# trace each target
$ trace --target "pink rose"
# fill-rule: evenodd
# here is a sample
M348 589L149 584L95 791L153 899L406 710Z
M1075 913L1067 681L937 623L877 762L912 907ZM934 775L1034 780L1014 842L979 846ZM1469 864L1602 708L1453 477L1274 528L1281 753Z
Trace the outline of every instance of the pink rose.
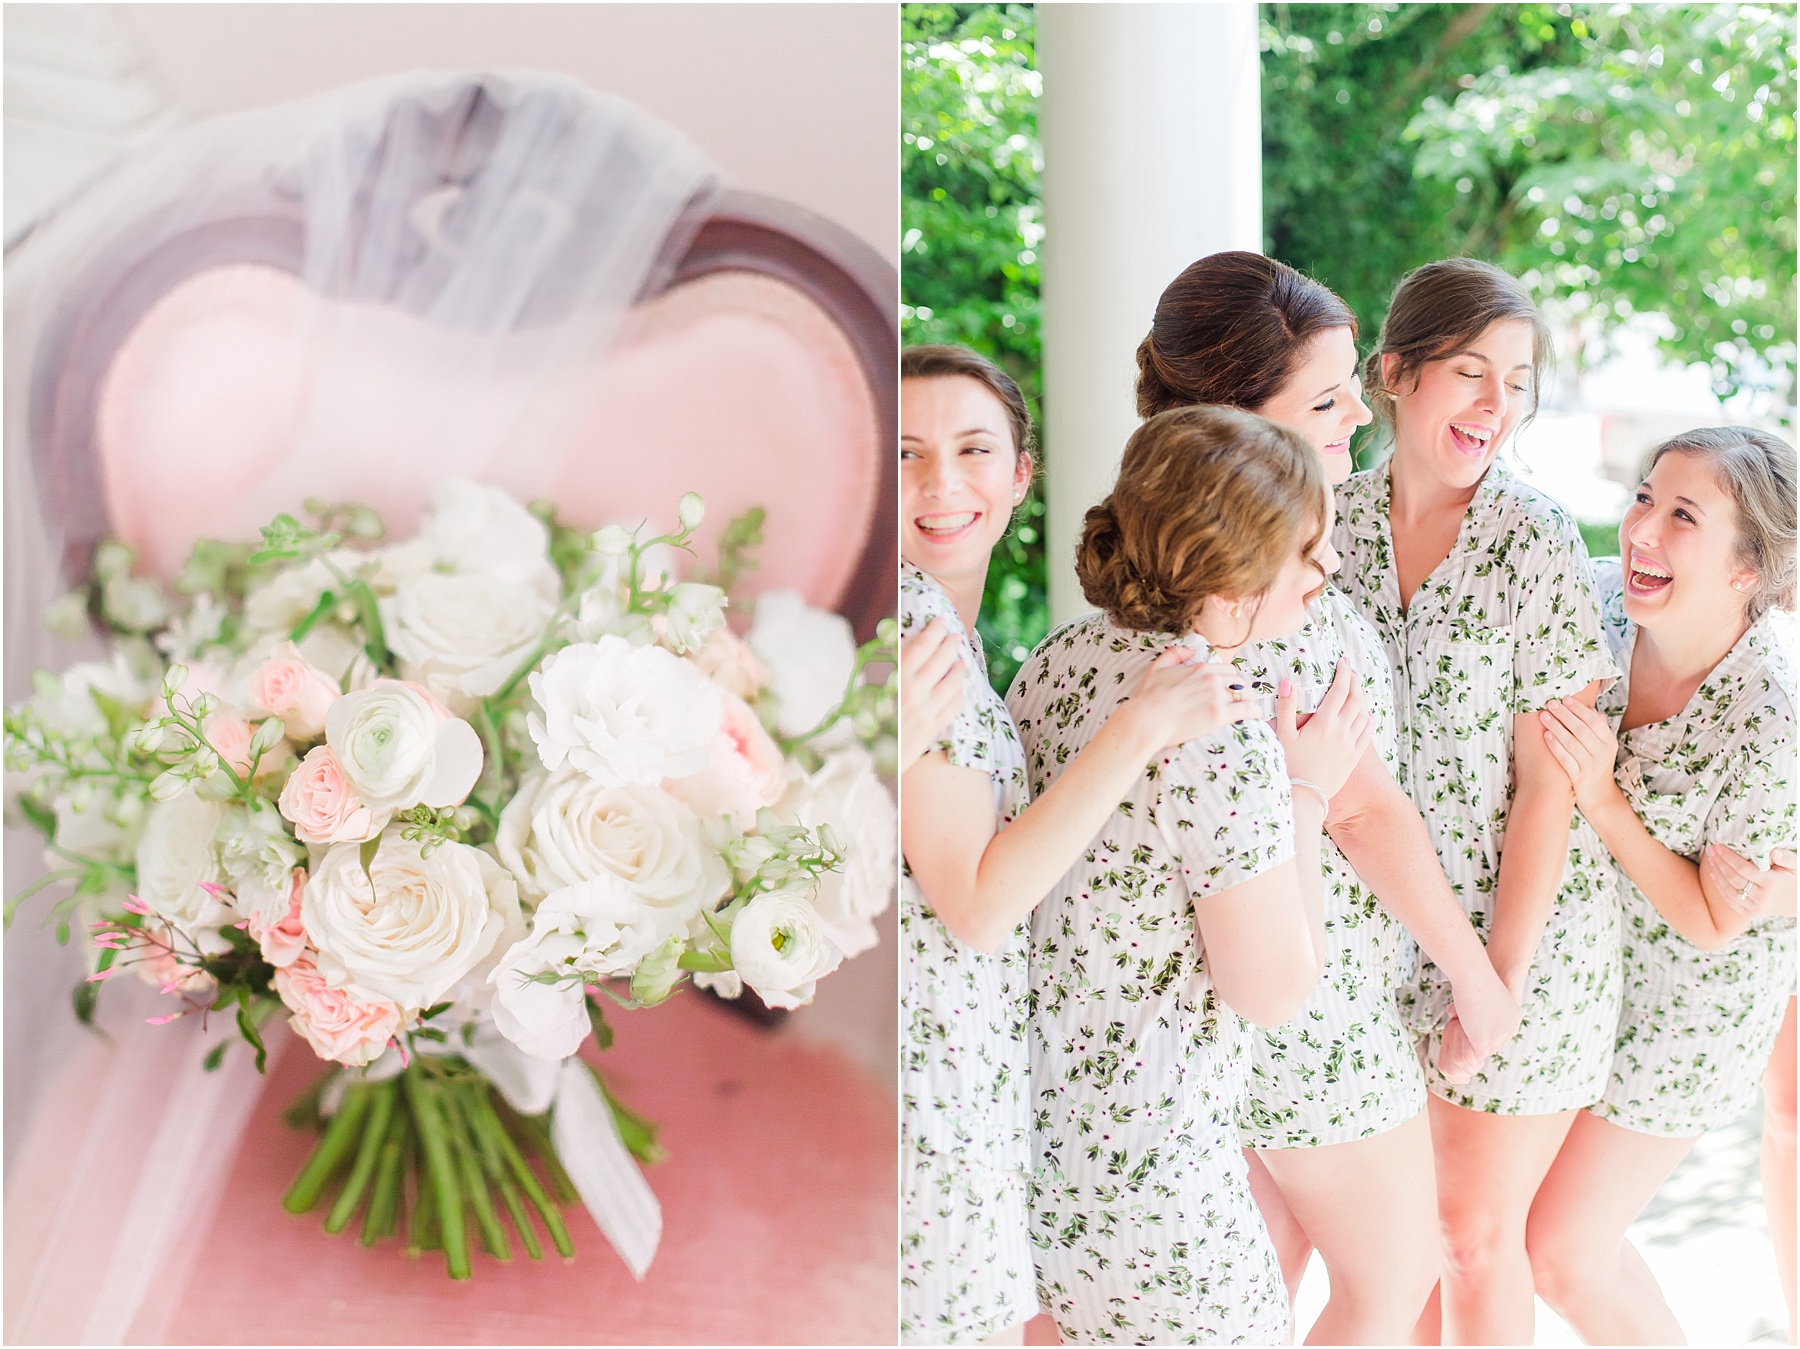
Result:
M254 731L248 722L235 714L221 708L210 715L200 725L209 744L240 777L249 771L251 758L250 747ZM259 769L267 769L276 762L272 756L265 753L258 765Z
M290 1024L309 1044L319 1057L350 1066L364 1065L379 1056L401 1026L401 1011L394 1003L377 998L361 1003L353 1002L345 992L328 986L311 960L301 958L276 971L273 984L292 1014Z
M767 686L770 680L770 673L746 642L723 627L710 633L704 644L687 656L704 673L727 692L741 699L752 699Z
M709 747L709 763L701 771L685 777L663 780L662 788L702 817L733 813L741 827L747 827L759 808L774 805L785 789L784 762L780 749L764 729L753 710L740 699L728 693L721 696L723 711L721 731Z
M321 744L310 750L285 783L277 803L281 814L294 825L297 836L304 842L318 844L367 841L382 830L391 812L373 812L361 799L348 782L330 748Z
M314 740L324 734L326 715L330 706L341 694L338 683L305 660L292 641L281 643L250 678L250 694L260 708L283 720L289 737L297 741Z
M307 936L301 921L301 900L307 876L304 869L296 867L292 872L289 905L286 915L277 922L272 923L253 914L247 921L247 932L259 942L265 960L278 968L290 965L306 950Z

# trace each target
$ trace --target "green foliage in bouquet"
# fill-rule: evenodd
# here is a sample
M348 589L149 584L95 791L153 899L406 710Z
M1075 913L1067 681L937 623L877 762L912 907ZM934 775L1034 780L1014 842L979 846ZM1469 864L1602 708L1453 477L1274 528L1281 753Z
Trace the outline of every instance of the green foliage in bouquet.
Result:
M551 1140L551 1115L516 1111L471 1061L477 1022L454 1002L355 1004L294 955L271 956L271 939L314 959L317 934L299 926L299 897L345 849L377 903L376 873L388 848L426 868L443 848L512 879L491 859L506 808L529 771L543 780L533 677L573 644L615 641L614 653L649 649L697 689L711 677L680 657L721 641L753 670L749 647L723 633L729 589L754 567L765 514L757 508L726 524L708 581L678 581L651 561L691 548L704 504L688 493L668 533L610 526L589 534L561 523L549 503L505 504L500 530L544 531L544 623L507 669L451 711L403 681L404 613L393 632L382 607L396 590L380 519L367 506L306 502L310 523L285 513L263 528L261 546L200 540L170 593L134 572L133 550L113 540L99 546L89 582L54 605L50 618L66 630L95 622L113 638L112 660L37 678L34 699L5 711L6 769L22 778L16 812L44 836L52 870L6 904L6 922L29 895L68 884L46 918L66 943L78 918L92 934L92 971L74 993L77 1016L91 1024L100 984L133 965L181 1005L152 1023L229 1013L263 1071L267 1021L287 1009L320 1056L339 1060L289 1115L321 1138L284 1202L295 1213L329 1202L326 1229L342 1232L360 1211L363 1244L403 1235L410 1250L443 1250L451 1277L468 1278L473 1241L501 1260L511 1253L503 1213L529 1256L541 1254L531 1212L561 1254L573 1253L558 1207L578 1199ZM567 1057L590 1030L602 1049L613 1039L596 998L635 1008L658 1004L692 976L733 992L749 985L771 1005L796 1005L837 961L810 916L791 907L844 867L849 848L828 823L794 823L762 808L751 823L695 810L693 846L717 853L718 885L695 925L612 963L505 964L533 940L496 937L501 975L573 997L579 1023L546 1058ZM219 674L273 641L329 709L387 687L416 705L426 724L467 737L464 787L447 800L402 793L361 833L310 841L286 795L301 768L295 748L328 739L323 710L244 720L223 707ZM779 762L811 775L852 740L891 773L894 691L869 676L894 661L895 623L850 654L843 691L811 724L797 724L767 671L744 678L743 696ZM184 894L207 913L173 915L140 897L138 836L156 809L205 811L203 841L217 868ZM597 1087L618 1139L642 1162L659 1158L654 1127ZM315 995L367 1022L326 1028L324 1048L288 993L304 977ZM301 659L298 643L329 638L351 664L329 677ZM756 928L763 977L740 965L739 926ZM360 1070L385 1044L405 1065L385 1079ZM820 960L791 972L782 963L817 947ZM227 1047L218 1043L203 1064L217 1070Z

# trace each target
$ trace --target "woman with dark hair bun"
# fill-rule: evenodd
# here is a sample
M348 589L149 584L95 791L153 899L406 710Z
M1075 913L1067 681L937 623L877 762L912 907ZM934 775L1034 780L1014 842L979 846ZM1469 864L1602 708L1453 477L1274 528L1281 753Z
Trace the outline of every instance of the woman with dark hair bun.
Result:
M1466 1048L1445 971L1427 958L1408 997L1413 1027L1427 1038L1429 1102L1443 1252L1441 1334L1448 1343L1530 1343L1533 1329L1533 1283L1524 1238L1527 1209L1577 1113L1600 1097L1607 1081L1620 1000L1618 899L1615 875L1590 825L1574 815L1575 794L1544 740L1537 714L1558 699L1592 706L1600 688L1619 674L1607 645L1580 535L1566 510L1510 474L1498 452L1533 412L1551 354L1547 328L1523 285L1495 266L1453 258L1416 269L1398 285L1364 376L1371 403L1393 442L1388 461L1345 482L1335 538L1346 559L1343 586L1377 631L1391 661L1401 726L1401 781L1421 810L1441 861L1495 970L1524 1008L1518 1035L1480 1060L1465 1080L1443 1068Z
M1320 688L1342 657L1358 672L1376 723L1375 743L1333 802L1321 850L1326 888L1327 961L1324 976L1297 1015L1283 1025L1252 1033L1252 1087L1238 1121L1254 1191L1292 1289L1316 1246L1325 1264L1332 1294L1308 1341L1341 1344L1401 1342L1409 1335L1438 1277L1440 1257L1424 1075L1394 993L1416 962L1415 937L1439 969L1451 971L1460 1021L1483 1054L1499 1047L1518 1024L1518 1005L1497 977L1449 885L1417 809L1400 786L1391 672L1379 638L1339 589L1327 585L1297 634L1239 649L1233 666L1257 684L1271 686L1285 679ZM1315 452L1330 483L1351 473L1350 438L1371 417L1359 395L1354 315L1332 291L1276 260L1245 251L1200 258L1167 287L1139 352L1139 413L1198 403L1230 404L1256 411L1297 431Z
M1024 757L1012 719L987 679L976 621L991 553L1031 480L1031 420L1017 385L991 361L963 347L925 346L903 352L901 385L902 625L901 778L903 857L902 1340L906 1343L1016 1342L1038 1305L1025 1201L1031 1160L1025 1008L1025 921L1162 747L1206 736L1252 710L1231 702L1226 672L1167 642L1150 655L1121 703L1058 781L1028 806Z
M1623 873L1625 996L1605 1091L1576 1117L1532 1205L1526 1239L1538 1293L1590 1343L1681 1344L1682 1331L1625 1232L1701 1134L1749 1112L1790 1000L1795 976L1795 875L1769 864L1795 844L1795 673L1767 615L1772 608L1792 609L1795 595L1795 452L1784 440L1758 429L1726 427L1690 431L1657 447L1619 529L1620 555L1594 564L1608 639L1624 675L1602 695L1597 711L1575 701L1552 701L1539 717L1549 750L1570 780L1578 804Z

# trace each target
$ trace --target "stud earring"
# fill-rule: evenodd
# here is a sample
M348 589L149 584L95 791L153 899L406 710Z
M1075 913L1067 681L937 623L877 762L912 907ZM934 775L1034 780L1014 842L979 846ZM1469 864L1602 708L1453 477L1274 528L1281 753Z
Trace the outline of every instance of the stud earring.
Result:
M1231 609L1231 615L1234 619L1242 617L1242 608L1241 604L1234 604Z
M1731 583L1734 591L1742 591L1743 587L1743 583L1740 581L1735 581Z

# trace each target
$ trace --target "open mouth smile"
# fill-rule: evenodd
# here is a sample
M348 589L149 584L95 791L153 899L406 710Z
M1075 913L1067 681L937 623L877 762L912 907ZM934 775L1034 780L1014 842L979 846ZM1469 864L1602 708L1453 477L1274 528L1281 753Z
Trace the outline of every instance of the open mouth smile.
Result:
M1672 575L1667 569L1631 551L1627 576L1627 589L1633 596L1646 597L1660 592L1672 583Z
M971 530L981 517L979 512L966 511L964 512L923 515L915 518L914 524L922 535L935 541L949 541L961 537Z
M1453 445L1460 453L1473 458L1485 457L1494 433L1492 428L1471 424L1450 423L1449 429Z

